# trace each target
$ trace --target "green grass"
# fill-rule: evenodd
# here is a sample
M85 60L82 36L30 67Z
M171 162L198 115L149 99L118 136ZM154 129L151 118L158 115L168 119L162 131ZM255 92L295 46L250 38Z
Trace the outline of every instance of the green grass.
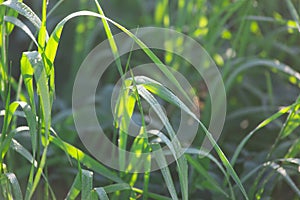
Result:
M81 0L77 1L39 1L41 10L27 6L28 1L0 1L0 45L1 49L0 76L0 129L0 199L180 199L300 199L300 181L299 98L300 75L299 70L299 14L300 2L295 0L259 2L241 0L233 1L180 0L176 1L160 0L151 3L136 1L124 3L114 0L109 2ZM118 171L106 166L91 156L78 139L69 103L75 76L82 60L93 47L107 38L116 63L108 68L104 85L100 90L99 120L105 122L109 119L110 104L107 100L117 79L121 78L121 87L111 122L106 124L105 134L120 148L119 167L122 171ZM217 64L224 80L227 98L227 117L221 137L217 142L208 130L211 108L210 94L203 87L203 79L196 75L188 63L170 52L161 52L151 49L141 40L129 28L155 26L175 29L200 42ZM182 110L199 124L198 136L191 147L184 149L176 135L177 124ZM137 63L154 62L158 69L182 96L177 96L169 87L149 77L134 75L132 69ZM125 32L141 50L132 51L127 55L120 56L118 44L113 37L116 32ZM188 78L199 99L191 99L174 75L164 64L168 65ZM153 109L164 128L160 130L146 130L148 115L146 107ZM137 117L142 125L135 139L128 135L130 120ZM206 152L197 141L205 135L213 146L213 151ZM200 120L184 101L201 104ZM25 47L17 44L19 36L28 42ZM167 155L177 159L174 163L167 165ZM147 155L143 163L138 165L141 152ZM150 167L155 162L161 169L152 172ZM123 150L132 151L132 156L127 158ZM168 151L163 152L162 147L168 147ZM144 169L144 173L138 173L139 169Z

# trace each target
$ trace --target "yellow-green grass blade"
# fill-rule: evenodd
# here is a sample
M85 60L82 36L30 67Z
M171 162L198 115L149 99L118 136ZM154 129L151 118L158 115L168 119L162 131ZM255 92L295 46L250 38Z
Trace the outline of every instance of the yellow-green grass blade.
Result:
M233 167L241 151L245 145L249 140L256 132L270 123L284 114L290 111L295 105L294 104L283 108L279 111L268 118L266 119L262 122L242 140L236 149L236 150L231 160L231 164Z
M119 56L117 45L115 42L114 38L107 20L105 19L107 18L102 18L102 22L104 27L105 32L107 36L111 49L115 59L115 61L121 77L122 77L124 73L123 72L121 62ZM105 16L105 15L98 1L99 0L95 0L95 3L97 8L100 15Z
M81 172L78 172L76 176L68 193L65 199L67 200L71 200L76 199L76 198L79 194L81 190Z
M9 109L3 113L5 115L4 124L2 132L1 139L7 132L7 130L5 124L8 126L10 123L12 119L12 117L16 111L16 109L20 106L23 110L25 114L26 118L28 124L31 137L32 146L33 150L33 154L35 157L36 149L36 121L34 113L32 111L30 106L25 102L15 101L16 102L12 102L9 106ZM8 133L0 148L1 156L2 160L5 155L11 143L14 133L12 132Z
M48 80L45 70L45 69L41 55L36 51L31 51L33 52L24 52L22 57L25 61L20 63L26 65L21 67L21 68L25 69L30 70L31 74L33 70L33 72L35 79L37 87L37 92L40 98L41 109L42 111L42 122L45 127L45 136L46 141L45 141L47 144L47 139L49 134L49 130L51 125L51 108L49 91ZM24 80L27 78L25 75ZM33 101L32 104L34 104Z
M288 6L288 8L293 18L297 25L298 30L300 33L300 23L299 16L296 9L291 1L292 0L286 0L286 2Z
M120 183L125 182L120 178L112 171L105 166L101 164L97 161L92 158L79 149L66 142L63 141L54 136L50 135L49 139L51 143L55 144L58 147L64 151L67 151L68 155L77 160L82 164L88 168L115 182Z
M57 50L57 49L63 28L66 22L75 17L84 16L91 16L106 20L114 25L133 39L157 66L170 80L189 101L190 99L175 77L169 70L169 69L165 67L160 59L148 48L146 44L145 44L132 33L124 27L112 20L102 15L89 11L79 11L69 15L59 22L52 33L51 34L48 42L46 47L45 54L46 56L50 63L53 63Z
M282 139L290 135L294 130L300 126L300 115L299 111L300 107L300 96L299 96L295 104L296 104L289 114L286 120L286 121L282 127L280 132L279 135L280 139Z

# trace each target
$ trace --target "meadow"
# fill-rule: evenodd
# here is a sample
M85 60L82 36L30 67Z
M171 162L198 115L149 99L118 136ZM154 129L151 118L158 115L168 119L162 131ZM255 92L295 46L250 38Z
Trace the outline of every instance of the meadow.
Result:
M194 200L224 199L233 200L248 199L265 200L300 199L300 65L300 0L294 0L173 0L134 0L128 1L106 0L0 0L0 155L0 199L38 199L76 199L91 200L124 199L163 200L171 199ZM103 63L98 61L102 55L109 55L113 62L108 65L99 81L95 83L95 96L91 95L81 84L93 84L97 78L98 68L93 71L88 68L94 61L101 71ZM217 69L212 76L207 77L191 67L194 61L206 69ZM99 132L89 118L94 115L102 128L103 134L98 140L90 136ZM187 56L197 52L190 43L200 44L201 56ZM102 52L101 56L89 53L100 44L105 44L96 52ZM188 124L183 130L183 135L178 135L182 123ZM103 163L98 155L105 155L107 159ZM159 49L151 48L152 43L163 47ZM130 41L129 45L123 41L125 37ZM139 71L135 71L135 66L140 66ZM91 110L90 103L94 106L96 110ZM150 30L143 27L156 27ZM168 30L167 34L158 31ZM124 50L124 43L129 48ZM146 66L147 62L155 65ZM179 55L174 53L178 49Z

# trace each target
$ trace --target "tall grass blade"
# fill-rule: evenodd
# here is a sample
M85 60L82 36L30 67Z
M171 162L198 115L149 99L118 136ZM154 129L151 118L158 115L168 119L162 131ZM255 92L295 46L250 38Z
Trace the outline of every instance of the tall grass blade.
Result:
M291 14L297 25L298 30L300 33L300 23L299 16L296 9L291 1L292 0L286 0L286 2L288 6L288 8Z
M159 144L152 144L151 146L154 152L154 156L158 165L159 166L163 176L165 180L165 182L173 200L178 200L177 193L176 195L176 190L174 186L174 183L171 174L166 162L163 151L162 152L161 148Z
M175 133L167 117L164 113L160 105L151 93L144 88L143 86L139 85L137 85L138 92L149 104L154 110L159 117L162 122L167 130L171 138L174 142L172 145L176 155L175 158L177 158L178 170L179 177L182 195L182 199L188 199L188 179L187 181L188 173L188 169L187 162L183 154L180 143L177 138Z
M10 183L12 187L12 190L14 195L14 199L18 200L22 200L23 198L22 192L18 181L14 173L5 173L6 176Z
M65 199L67 200L71 200L76 199L76 198L79 194L81 190L81 172L78 172L76 176L68 193Z
M92 186L93 182L92 184L93 178L93 172L86 170L82 170L81 175L81 182L82 186L81 193L81 199L91 200L92 196Z

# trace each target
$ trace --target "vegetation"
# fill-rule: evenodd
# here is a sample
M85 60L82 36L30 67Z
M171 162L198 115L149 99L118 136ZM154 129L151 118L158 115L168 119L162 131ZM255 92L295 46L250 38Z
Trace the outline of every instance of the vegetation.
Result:
M133 1L62 0L6 1L0 0L0 44L1 48L0 77L0 181L1 189L0 199L181 199L300 199L300 149L299 126L300 122L299 69L300 42L299 0L248 1L244 0L179 0ZM107 38L116 62L109 67L97 91L97 115L106 135L121 149L137 154L155 152L154 157L161 170L151 171L151 159L143 163L144 173L132 173L125 164L126 157L119 157L120 171L110 168L94 158L81 142L77 134L72 113L72 89L77 72L84 59L93 48ZM227 116L221 137L216 142L208 130L211 114L211 99L203 80L186 61L171 53L150 49L128 30L146 26L165 27L181 32L198 41L213 59L222 75L227 97ZM173 76L169 68L159 65L164 63L187 77L199 99L192 99L200 108L200 120L183 102L181 96L177 96L166 86L146 77L135 76L132 72L132 67L149 62L156 63L174 86L185 96L184 91ZM174 139L182 109L199 124L199 131L193 143L176 162L166 166L166 158L162 151L163 146L168 147L172 155L177 158L182 151L180 142L169 142ZM127 33L142 49L120 56L114 36L118 32ZM153 109L164 127L160 132L147 137L148 107ZM120 78L122 90L118 95L118 101L113 116L110 109L110 103L113 87ZM130 117L142 125L135 138L128 135ZM205 134L214 146L211 152L204 152L200 149ZM130 159L132 165L138 163L139 156ZM122 79L126 73L131 76Z

